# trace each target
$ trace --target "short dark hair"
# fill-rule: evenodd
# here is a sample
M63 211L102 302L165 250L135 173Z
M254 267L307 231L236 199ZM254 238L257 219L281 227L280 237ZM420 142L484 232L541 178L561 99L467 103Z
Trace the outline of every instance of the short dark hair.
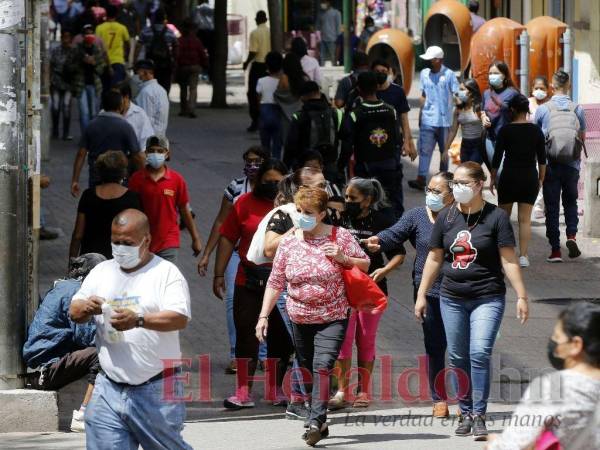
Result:
M318 161L320 166L323 167L324 163L323 158L320 152L315 150L308 150L301 154L298 160L299 166L300 167L305 167L307 161Z
M389 70L391 67L391 66L388 61L384 60L386 59L379 58L374 60L373 61L371 64L371 69L374 70L376 66L382 66Z
M257 145L249 147L242 155L244 161L250 153L256 154L258 156L262 158L260 159L266 160L270 158L270 152L265 149L261 146Z
M370 16L366 16L364 20L365 24L370 23L374 24L374 19Z
M320 88L318 84L314 81L306 81L302 86L300 90L300 96L305 96L320 93Z
M99 156L95 163L95 168L98 174L101 183L119 183L127 176L128 160L123 151L109 150Z
M118 9L115 5L111 4L108 4L105 9L106 11L107 18L109 18L113 19L117 17L118 13Z
M357 81L359 92L360 90L361 95L371 95L376 93L378 84L377 81L377 75L373 72L364 72L359 74L358 79L358 83Z
M112 112L119 111L122 105L122 96L120 92L115 90L108 90L103 93L102 98L102 103L104 111Z
M353 66L355 69L361 67L368 67L369 65L369 59L367 54L363 52L359 51L355 51L353 55Z
M260 23L264 23L268 21L267 15L265 11L263 10L259 10L256 14L255 18L256 22Z
M553 84L557 87L561 88L565 86L569 83L570 79L570 77L568 73L563 70L557 70L553 75Z
M543 75L539 75L534 78L533 83L534 84L539 81L541 81L548 90L549 86L549 83L547 77Z
M600 367L600 306L589 302L578 302L571 305L560 313L559 318L562 324L563 331L570 338L578 336L583 340L583 346L584 358L587 363L596 367Z
M265 56L265 61L267 68L270 73L276 73L281 71L282 67L283 60L283 56L279 52L275 51L271 51Z
M128 81L123 81L125 82L121 82L118 86L118 90L122 96L122 97L126 97L130 99L132 98L132 92L130 84Z
M518 113L530 113L529 106L529 99L522 94L518 94L511 99L508 104L509 108L513 109Z
M469 11L473 13L477 13L479 10L479 6L480 8L479 2L476 0L470 0L468 4Z
M298 36L291 40L291 52L294 53L300 57L302 57L308 54L307 46L306 42L303 37Z

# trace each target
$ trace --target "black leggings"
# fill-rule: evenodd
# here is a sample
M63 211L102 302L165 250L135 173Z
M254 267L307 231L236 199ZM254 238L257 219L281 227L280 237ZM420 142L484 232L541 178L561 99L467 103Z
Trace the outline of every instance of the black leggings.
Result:
M259 342L256 337L255 330L262 304L264 289L249 289L241 285L235 285L233 301L233 310L236 333L236 339L235 354L236 358L245 358L250 359L247 374L252 377L255 372L258 359ZM292 342L278 308L274 307L269 316L267 338L267 358L278 360L276 378L277 387L281 387L288 363L294 350ZM238 386L247 384L243 379L244 373L240 370L238 362Z

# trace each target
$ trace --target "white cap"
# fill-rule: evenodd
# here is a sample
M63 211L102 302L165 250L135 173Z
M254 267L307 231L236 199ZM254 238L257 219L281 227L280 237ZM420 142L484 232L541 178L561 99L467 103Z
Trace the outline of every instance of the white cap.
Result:
M438 46L430 46L429 48L428 46L426 53L421 55L420 56L421 59L426 60L439 59L443 59L444 57L444 53L442 49Z

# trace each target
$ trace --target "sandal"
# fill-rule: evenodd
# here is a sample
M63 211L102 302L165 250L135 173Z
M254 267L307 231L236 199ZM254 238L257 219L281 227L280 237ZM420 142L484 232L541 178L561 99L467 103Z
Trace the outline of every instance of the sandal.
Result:
M365 392L360 392L356 397L353 403L353 408L366 408L370 406L370 401L367 393Z
M348 402L345 400L343 392L338 392L329 400L328 404L328 408L330 411L334 411L338 410L343 409L349 406Z

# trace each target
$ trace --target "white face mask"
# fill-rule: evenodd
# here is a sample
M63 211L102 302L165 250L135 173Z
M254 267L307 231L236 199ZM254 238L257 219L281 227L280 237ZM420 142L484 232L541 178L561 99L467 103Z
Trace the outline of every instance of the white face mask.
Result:
M141 247L144 241L140 245L136 246L121 245L111 244L112 251L113 257L120 267L124 269L131 269L139 265L141 261L140 252Z
M541 89L535 89L532 94L533 94L534 98L536 98L536 100L542 100L546 98L547 96L547 92Z
M470 202L473 198L475 194L474 189L467 185L458 184L453 187L453 193L455 200L459 203L465 204Z
M388 74L387 76L387 80L386 80L388 84L392 84L394 82L394 78L392 74Z

